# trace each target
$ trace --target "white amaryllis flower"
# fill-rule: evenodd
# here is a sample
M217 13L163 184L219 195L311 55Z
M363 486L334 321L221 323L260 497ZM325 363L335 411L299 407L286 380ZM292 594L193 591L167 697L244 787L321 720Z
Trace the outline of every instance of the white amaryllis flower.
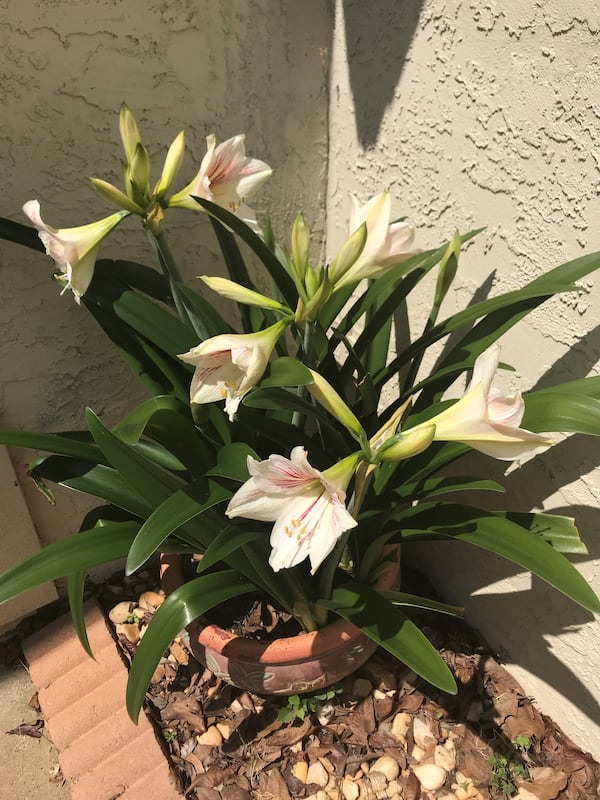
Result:
M90 224L74 228L56 229L45 224L41 217L39 200L30 200L24 204L23 210L37 229L39 237L45 246L47 254L52 257L68 281L65 290L70 287L75 297L78 304L82 295L86 292L92 279L98 250L102 241L115 226L131 212L123 210Z
M217 145L215 134L207 136L207 152L195 177L186 187L169 198L168 205L200 210L200 206L193 200L194 196L209 200L231 211L250 224L256 223L254 212L245 204L272 173L272 169L265 163L257 159L247 157L245 153L244 135L237 135Z
M320 472L309 464L306 451L299 445L292 450L290 459L274 454L266 460L259 462L248 456L248 469L251 476L232 497L226 512L227 516L274 522L270 540L272 550L269 563L274 571L295 566L309 557L313 574L333 549L341 534L358 524L345 507L345 491L361 457L355 453L324 472Z
M287 323L282 321L254 334L223 334L206 340L186 353L178 357L196 367L190 387L190 399L192 403L202 404L225 400L225 410L232 420L244 395L260 380L267 366L271 352Z
M337 290L344 285L356 282L364 278L373 277L419 252L419 250L412 247L415 235L415 228L404 222L397 222L390 224L391 202L388 190L384 190L362 206L356 197L352 197L353 207L348 226L348 238L355 234L362 225L366 225L366 238L360 254L352 264L343 263L344 259L334 259L330 267L329 278Z
M473 448L500 460L514 460L526 455L532 455L546 448L554 442L545 435L532 432L519 427L525 408L520 391L508 397L492 386L499 361L500 345L494 344L478 357L474 365L472 378L462 398L440 414L416 427L435 426L434 441L455 441L467 444Z

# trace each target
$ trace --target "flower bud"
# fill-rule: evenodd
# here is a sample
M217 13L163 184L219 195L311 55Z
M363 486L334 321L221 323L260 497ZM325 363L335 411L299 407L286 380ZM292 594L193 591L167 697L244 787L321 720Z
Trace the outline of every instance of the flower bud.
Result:
M120 134L126 156L127 162L130 164L134 157L137 145L141 143L141 139L137 123L133 114L127 105L123 102L120 107L119 120L119 126Z
M296 276L302 284L309 266L310 235L302 211L297 216L293 224L291 241L293 265Z
M417 428L404 434L400 434L389 439L380 447L376 454L377 458L383 461L398 461L417 455L427 449L433 440L435 433L435 425L425 425L421 428Z
M456 275L461 244L460 233L456 231L445 252L441 260L438 272L434 301L434 305L439 306L445 297Z
M337 283L349 269L353 266L360 256L365 246L367 238L367 225L364 221L342 245L330 266L329 271L329 275L333 284Z
M228 279L214 276L199 276L199 279L203 281L207 286L217 293L226 298L238 303L276 310L286 314L291 315L291 310L277 301L267 297L253 290L247 288Z
M110 203L122 209L141 216L144 213L142 208L130 198L109 182L95 178L90 178L91 183L99 194Z
M169 148L164 164L161 176L154 189L154 193L159 200L164 198L181 167L183 160L185 149L185 137L182 130L173 141Z
M313 383L307 385L307 388L316 401L341 423L361 444L366 443L367 439L366 434L358 419L340 396L326 380L317 372L310 370L313 379Z

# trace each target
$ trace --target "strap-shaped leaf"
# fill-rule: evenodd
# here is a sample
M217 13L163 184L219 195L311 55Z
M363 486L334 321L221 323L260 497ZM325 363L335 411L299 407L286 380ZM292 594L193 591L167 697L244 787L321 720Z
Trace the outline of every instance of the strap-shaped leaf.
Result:
M415 624L410 621L402 611L387 600L376 590L358 583L351 583L342 586L334 590L331 601L318 601L318 603L330 609L359 628L369 637L433 685L451 694L456 694L457 688L452 674L438 652Z
M156 612L141 641L131 666L127 688L126 703L129 716L136 723L152 675L165 651L174 639L190 622L216 605L236 596L254 591L254 585L240 577L234 570L202 576L182 585L170 595Z
M115 260L103 258L96 261L92 286L93 287L102 281L112 284L115 279L150 296L157 300L172 305L172 298L170 292L169 282L164 275L149 267L140 263L122 259Z
M69 605L73 626L80 642L86 653L93 658L93 654L86 629L83 603L84 587L86 575L86 570L80 570L68 576L67 587Z
M136 444L144 433L172 450L173 454L197 476L204 473L208 465L215 460L212 450L198 432L190 416L189 407L175 397L166 395L153 397L140 405L118 423L112 431L129 444Z
M230 525L218 533L206 550L198 564L197 571L199 573L204 572L208 569L216 564L220 561L226 561L229 556L243 546L248 545L258 539L264 539L266 535L265 531L258 531L248 532L245 527Z
M214 217L237 234L251 249L255 253L267 270L290 308L295 308L298 300L298 295L292 279L276 256L256 233L238 217L222 207L205 199L195 197L194 199L207 211Z
M155 553L170 534L202 514L208 509L230 498L233 492L213 480L203 480L190 485L176 491L159 506L144 523L132 545L126 562L126 574L130 575L138 569Z
M185 325L163 308L149 300L139 293L127 290L121 293L119 297L113 301L113 308L118 317L151 342L171 356L176 356L187 351L198 344L198 337L192 329Z
M197 292L183 284L179 284L178 287L181 294L184 298L186 305L194 310L196 320L199 321L203 329L202 333L204 339L212 337L221 334L234 332L232 328L217 311L213 304L208 301Z
M217 464L208 471L207 475L226 478L232 480L243 482L249 478L247 463L248 456L256 460L261 460L256 453L250 446L242 442L235 442L226 445L219 450L217 458Z
M446 503L433 503L400 511L392 517L401 530L401 540L442 537L452 538L472 544L501 556L538 576L583 607L600 614L600 601L586 580L566 558L539 535L524 528L509 519L468 506ZM550 516L547 520L549 529L552 525L552 520Z
M139 528L139 523L129 522L108 524L85 531L53 543L23 560L0 575L0 604L30 589L50 581L67 576L116 559L125 557Z
M429 598L403 592L399 591L380 591L379 594L394 605L429 610L448 615L458 617L464 616L464 608L462 607L449 605Z
M584 555L588 554L588 549L580 538L578 530L574 523L574 518L565 516L546 513L502 512L493 512L498 516L505 518L541 537L559 552Z
M568 390L564 391L560 385L556 389L530 393L525 396L525 412L521 426L534 432L549 431L574 432L592 435L600 435L600 399L573 392Z
M124 480L138 492L149 503L156 507L175 491L183 486L183 481L144 457L140 452L117 437L102 423L89 407L86 411L86 419L91 432L96 442L114 468L123 476Z
M212 226L216 236L231 280L245 287L253 289L254 287L249 275L244 261L236 241L232 233L219 222L217 218L211 217ZM243 330L246 334L252 332L253 330L249 309L244 305L238 304Z
M260 388L285 387L291 387L307 385L313 383L313 377L309 369L302 362L290 357L284 356L276 359L272 362L268 376L263 379L260 384Z
M0 444L4 445L15 446L48 452L60 455L70 456L75 458L92 462L107 464L106 458L96 446L61 434L48 434L12 429L0 429Z
M37 230L32 227L4 218L0 218L0 238L9 241L19 244L44 253L45 247L39 238Z
M413 500L429 498L454 492L482 490L505 493L505 487L493 480L483 479L477 479L465 476L450 476L431 478L412 482L408 481L400 485L394 492L397 496Z
M439 333L446 336L448 323L454 331L463 326L466 317L468 323L479 317L483 317L479 323L463 337L451 351L443 355L436 365L434 372L444 370L445 377L429 385L427 392L422 392L417 404L417 408L423 408L440 396L453 381L452 374L447 371L449 367L455 367L457 375L467 361L472 363L482 352L535 308L555 294L576 289L574 282L600 267L600 253L594 253L563 264L535 279L521 289L475 304L437 326L410 347L410 357L425 350L431 343L430 334L435 332L435 339L440 338ZM412 387L407 387L408 395ZM394 369L401 364L399 360Z
M71 489L102 499L136 516L144 518L150 514L154 505L143 498L134 488L129 485L115 469L100 464L96 465L88 462L61 456L51 456L38 460L31 468L31 476L40 490L46 494L49 490L44 485L44 480L49 480Z

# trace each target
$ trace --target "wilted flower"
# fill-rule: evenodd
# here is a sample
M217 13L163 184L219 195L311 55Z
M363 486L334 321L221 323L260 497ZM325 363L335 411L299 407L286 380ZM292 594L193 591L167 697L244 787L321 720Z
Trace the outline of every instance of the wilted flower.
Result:
M513 460L528 454L533 454L548 447L553 442L546 435L534 433L519 427L526 407L519 391L511 396L503 395L501 391L491 386L498 367L500 347L495 343L478 357L474 365L472 378L462 398L447 409L417 427L435 426L434 441L455 441L467 444L473 448L500 460Z
M359 459L356 455L350 456L324 472L320 472L309 464L306 451L299 445L292 450L290 459L274 454L266 460L259 462L248 456L248 469L251 477L240 488L232 498L226 511L227 516L275 522L270 539L272 550L269 562L274 571L295 566L309 557L313 574L333 549L341 534L358 524L345 507L345 491L355 471Z
M71 288L78 303L81 297L87 290L92 279L99 245L108 234L129 212L125 210L119 211L107 217L87 225L72 228L56 229L45 224L41 217L39 200L30 200L24 204L23 210L37 229L40 238L46 249L46 253L51 256L67 279L67 288Z
M347 260L336 257L330 267L329 276L336 289L344 285L356 282L364 278L376 276L384 270L405 260L420 251L412 247L416 229L404 222L390 223L391 203L388 191L386 189L361 206L357 198L352 197L353 207L348 226L348 239L352 239L362 226L366 224L366 236L355 260L350 264ZM343 244L340 253L346 248Z
M277 340L288 323L281 321L261 331L251 334L223 334L206 340L186 353L178 357L196 367L190 387L190 398L192 403L204 404L225 399L225 409L231 421L243 397L261 378L267 366L270 355Z
M200 169L194 179L183 189L169 198L168 205L200 210L200 206L192 198L196 196L211 201L236 214L246 221L252 223L256 221L252 209L245 205L258 189L272 174L271 168L265 162L245 156L244 135L235 136L217 145L215 134L207 136L207 152L201 163Z

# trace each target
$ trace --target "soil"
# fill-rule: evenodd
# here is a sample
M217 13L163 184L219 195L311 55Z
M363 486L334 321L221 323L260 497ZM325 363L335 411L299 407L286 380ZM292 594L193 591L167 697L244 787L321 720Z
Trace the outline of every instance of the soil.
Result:
M165 745L182 793L190 800L364 800L368 798L395 800L498 800L507 796L524 800L591 800L600 796L600 764L573 744L553 720L541 713L495 657L479 634L461 621L439 615L423 614L414 617L455 674L459 691L452 697L430 686L380 648L361 670L330 690L305 698L259 697L226 684L203 667L190 654L184 634L176 640L158 667L147 695L147 711ZM129 580L119 576L91 588L108 612L121 601L128 600L142 630L153 614L152 606L140 611L140 596L145 590L158 591L148 571ZM4 661L19 657L18 639L46 622L51 611L47 610L19 626L4 649ZM116 627L116 636L127 659L136 649L135 627L130 624ZM251 626L266 618L268 628L277 612L256 603L250 613Z

